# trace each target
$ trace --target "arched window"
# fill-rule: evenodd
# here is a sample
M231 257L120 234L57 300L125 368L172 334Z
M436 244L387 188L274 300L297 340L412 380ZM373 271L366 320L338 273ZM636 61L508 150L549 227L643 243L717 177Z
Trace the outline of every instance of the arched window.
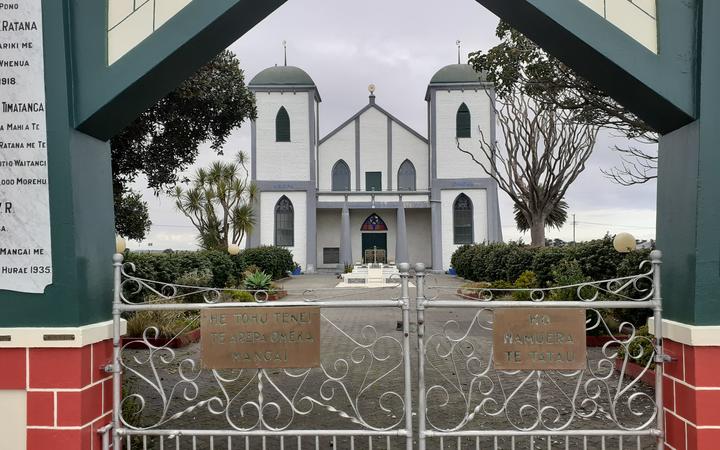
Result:
M453 220L454 242L456 244L471 244L473 241L473 206L469 197L464 194L460 194L455 200L453 207Z
M281 107L278 112L276 116L276 142L290 142L291 135L290 134L290 121L289 116L287 110L283 107Z
M282 196L275 205L275 246L285 246L290 247L294 245L294 211L292 203L286 196Z
M471 117L470 112L466 104L462 103L458 109L456 116L456 134L457 138L467 138L471 137Z
M410 160L406 159L400 166L398 172L397 178L398 182L398 191L412 191L416 190L416 171L414 166Z
M388 231L387 227L384 221L376 214L374 213L369 216L366 219L363 223L361 227L361 231Z
M334 164L332 171L332 191L350 191L351 174L348 166L344 160L339 160Z

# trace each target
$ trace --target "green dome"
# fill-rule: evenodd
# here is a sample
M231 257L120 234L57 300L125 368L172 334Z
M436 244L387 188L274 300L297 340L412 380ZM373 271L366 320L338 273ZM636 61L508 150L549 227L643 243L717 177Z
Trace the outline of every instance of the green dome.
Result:
M469 64L451 64L440 69L431 79L430 84L460 84L486 82L486 78L484 74L476 72Z
M303 70L297 67L291 66L275 66L263 70L259 73L250 81L249 86L316 86L311 77Z

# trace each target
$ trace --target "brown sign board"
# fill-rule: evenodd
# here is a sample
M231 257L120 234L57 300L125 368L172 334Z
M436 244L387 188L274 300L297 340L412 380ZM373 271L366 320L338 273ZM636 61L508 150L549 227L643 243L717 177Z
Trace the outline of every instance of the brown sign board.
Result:
M555 308L508 308L495 310L493 328L493 362L496 369L503 370L572 370L585 369L587 364L586 331L585 309Z
M202 367L209 369L250 368L308 368L320 366L320 307L237 307L235 308L213 308L203 309L201 313L201 335Z

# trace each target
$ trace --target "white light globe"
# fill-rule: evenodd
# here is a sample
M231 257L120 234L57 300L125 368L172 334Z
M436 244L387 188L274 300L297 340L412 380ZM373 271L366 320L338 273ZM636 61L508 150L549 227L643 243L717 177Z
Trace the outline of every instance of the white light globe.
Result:
M228 247L228 253L233 256L239 254L240 252L240 248L238 245L234 244L229 244Z
M126 242L124 238L120 236L116 236L116 253L123 253L126 249Z
M634 236L628 233L623 232L616 235L613 240L613 245L616 250L621 253L627 253L632 251L636 249L636 241Z

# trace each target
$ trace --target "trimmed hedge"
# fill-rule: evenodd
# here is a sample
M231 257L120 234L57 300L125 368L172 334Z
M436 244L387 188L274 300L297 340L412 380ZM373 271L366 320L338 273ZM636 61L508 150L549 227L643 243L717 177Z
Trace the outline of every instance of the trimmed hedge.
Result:
M616 251L613 247L611 238L607 238L561 247L535 248L514 243L500 243L465 245L456 250L451 259L452 266L460 277L473 281L483 281L506 280L514 283L526 270L534 272L540 286L549 286L553 281L553 268L565 261L576 260L584 276L592 280L600 280L640 273L639 264L648 258L650 250L640 250L624 254Z
M287 248L272 246L260 246L262 247L250 248L243 251L237 256L243 261L245 266L254 265L258 267L264 272L271 275L274 280L286 277L288 271L292 271L295 267L291 252Z
M275 279L284 278L294 267L292 255L286 248L268 246L243 250L240 254L233 256L225 252L215 251L180 251L169 253L147 253L125 252L125 262L135 263L135 271L133 275L141 278L168 283L174 283L187 273L195 271L200 272L207 270L212 273L210 287L222 288L237 285L246 267L253 264Z

